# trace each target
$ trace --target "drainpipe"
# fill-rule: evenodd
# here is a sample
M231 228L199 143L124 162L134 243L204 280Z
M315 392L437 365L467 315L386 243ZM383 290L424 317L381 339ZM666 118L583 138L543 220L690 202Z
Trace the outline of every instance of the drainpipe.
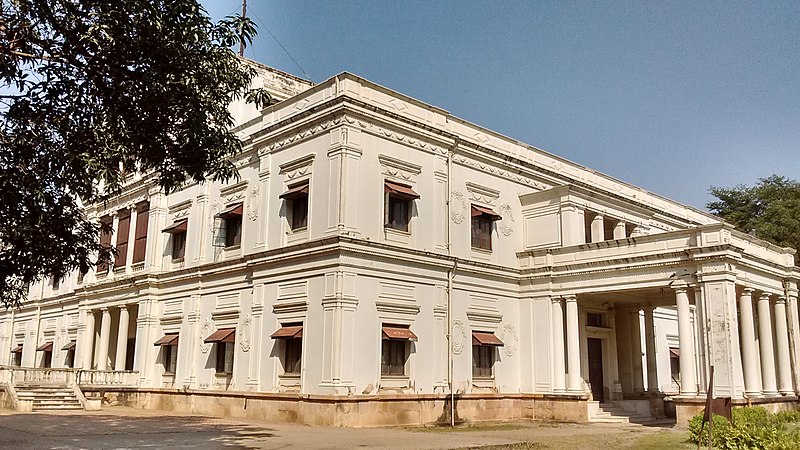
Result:
M453 383L454 361L452 350L452 299L453 281L457 266L457 259L453 259L453 267L448 270L447 301L447 330L446 334L448 351L448 386L450 394L450 421L451 427L454 427L454 400ZM452 211L451 198L452 156L461 141L457 138L454 142L447 156L446 202L447 206L447 215L445 219L447 224L446 231L446 247L448 256L452 256L452 246L451 237L452 233L450 216Z

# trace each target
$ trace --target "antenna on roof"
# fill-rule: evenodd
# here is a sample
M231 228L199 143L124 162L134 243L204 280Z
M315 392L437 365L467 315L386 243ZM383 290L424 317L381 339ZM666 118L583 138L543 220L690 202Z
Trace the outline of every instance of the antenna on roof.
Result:
M247 10L247 0L242 0L242 11L241 18L244 19L246 18ZM239 55L241 57L243 57L244 53L244 44L243 35L240 34L240 38Z

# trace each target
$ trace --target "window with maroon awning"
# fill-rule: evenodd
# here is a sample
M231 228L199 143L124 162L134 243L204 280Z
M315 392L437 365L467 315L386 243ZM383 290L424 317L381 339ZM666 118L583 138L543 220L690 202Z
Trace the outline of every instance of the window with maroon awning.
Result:
M75 349L76 345L76 341L70 341L70 342L63 346L62 349L63 350L68 350Z
M420 195L411 188L412 187L386 180L384 184L384 192L393 196L406 200L412 200L419 199Z
M40 351L47 352L52 352L53 348L53 342L47 342L37 347L36 351Z
M491 332L472 331L472 344L482 346L494 346L501 347L505 344Z
M288 324L283 326L271 335L271 339L287 339L302 338L303 328L302 324Z
M225 329L221 329L216 331L204 340L205 343L235 343L235 328L227 328Z
M383 339L396 340L417 341L417 337L409 328L399 325L382 325L382 333Z
M304 196L308 197L309 191L309 185L308 181L303 182L288 188L286 191L279 195L279 198L289 200L294 200Z
M117 237L116 246L117 250L117 254L114 261L114 268L125 266L126 262L128 245L130 222L130 209L123 209L118 212L119 220L118 218Z
M163 229L162 232L172 234L182 233L187 231L188 227L188 219L179 219L169 226Z
M492 221L497 221L502 219L502 216L501 216L490 209L479 205L471 204L471 217L483 217Z
M137 215L135 229L135 237L132 262L135 263L143 262L145 260L149 219L149 202L142 202L137 205Z
M223 219L228 219L237 216L243 216L243 203L237 203L227 207L223 210L218 213L217 216Z
M176 333L172 334L167 334L158 340L153 344L156 346L178 346L178 341L179 335Z
M12 353L22 353L23 351L23 345L19 345L10 352Z

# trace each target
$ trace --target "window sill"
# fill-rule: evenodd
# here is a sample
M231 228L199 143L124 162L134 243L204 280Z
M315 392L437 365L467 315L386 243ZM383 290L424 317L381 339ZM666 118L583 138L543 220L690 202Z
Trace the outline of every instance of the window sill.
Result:
M126 269L126 266L117 266L119 267L114 267L113 272L116 274L120 274L125 273Z
M380 382L380 389L403 389L410 388L411 384L410 381L410 377L406 375L381 375Z
M405 231L396 229L389 227L384 227L384 234L386 242L393 242L403 244L408 246L411 242L412 235L410 231Z
M232 376L232 372L215 372L215 377L222 378L229 378Z
M227 253L227 251L232 251L241 249L241 244L237 244L237 245L228 246L224 247L224 249Z
M299 228L294 230L288 230L286 233L286 244L307 240L309 235L308 226L303 228Z

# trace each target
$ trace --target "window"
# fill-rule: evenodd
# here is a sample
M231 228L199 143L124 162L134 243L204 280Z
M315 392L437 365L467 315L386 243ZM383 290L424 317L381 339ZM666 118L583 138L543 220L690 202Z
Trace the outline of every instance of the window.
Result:
M174 374L176 370L177 360L177 356L179 337L177 333L166 334L166 335L157 341L154 345L161 346L161 361L166 374Z
M303 328L302 323L290 323L284 325L277 331L271 335L272 339L283 341L283 365L285 374L294 375L299 375L301 367L302 345L302 338Z
M307 227L308 213L309 182L307 180L303 182L289 187L286 192L280 195L279 198L286 200L286 205L287 217L289 221L290 229L294 231L302 229Z
M171 256L173 260L178 260L183 259L185 255L186 239L187 235L188 219L182 219L173 223L173 224L162 230L162 232L167 233L171 235Z
M12 355L12 361L11 365L13 366L17 366L17 367L21 366L22 359L23 345L21 344L14 348L11 353Z
M217 374L231 374L233 370L233 366L235 346L235 328L219 329L203 341L206 343L211 343L215 344L215 366Z
M130 229L130 210L125 209L118 212L119 219L118 220L117 241L116 245L117 249L117 254L114 261L114 267L116 268L126 266L129 233Z
M382 330L381 375L388 376L406 376L406 364L408 360L410 352L411 342L417 340L417 338L407 325L383 325Z
M605 314L601 313L587 312L587 321L586 325L588 326L601 328L605 327Z
M41 363L41 367L46 368L50 368L52 364L52 360L53 342L47 342L39 347L35 350L43 352Z
M493 222L501 219L502 217L492 211L491 209L476 205L472 205L471 210L471 247L486 250L492 250L492 232Z
M61 348L66 351L65 362L65 367L70 368L74 368L75 349L76 345L76 341L71 341Z
M53 290L58 290L60 286L60 281L61 281L60 277L56 276L51 279L51 286Z
M235 347L233 343L227 343L221 342L216 345L216 372L220 374L232 374L233 368L234 353Z
M495 347L500 347L504 345L502 341L497 338L492 332L473 331L472 336L472 354L473 358L472 371L473 378L489 378L493 377L493 367L495 360Z
M384 185L385 205L385 227L402 231L408 231L411 214L412 201L421 197L408 186L389 181L385 181Z
M225 247L232 247L239 246L241 242L242 226L243 204L238 203L229 206L217 215L222 220L218 234L218 238Z
M104 275L108 273L110 259L110 255L111 245L112 234L113 230L112 225L112 217L107 215L101 218L100 223L101 232L100 233L100 245L104 254L99 256L97 264L97 274Z
M141 202L136 207L137 213L135 229L135 236L132 263L136 264L145 261L147 239L149 216L149 202Z
M669 347L670 361L670 367L671 377L674 382L679 383L680 381L680 353L679 348Z

